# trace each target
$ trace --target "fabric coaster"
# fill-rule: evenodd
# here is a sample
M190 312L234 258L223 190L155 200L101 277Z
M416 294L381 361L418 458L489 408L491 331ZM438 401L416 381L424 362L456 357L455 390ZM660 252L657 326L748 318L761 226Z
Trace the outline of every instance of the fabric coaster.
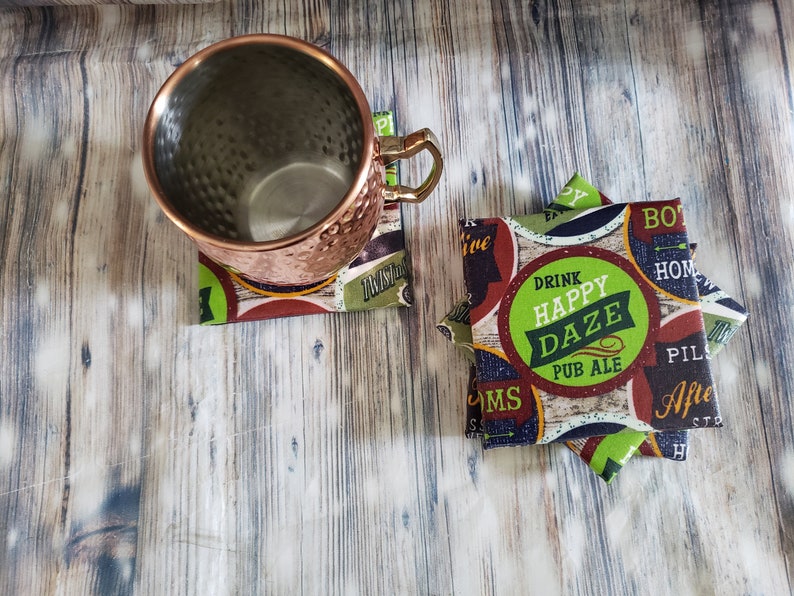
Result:
M587 210L569 210L550 220L546 214L461 221L461 233L479 392L485 397L482 405L486 447L552 442L609 434L627 427L636 431L673 430L721 425L710 365L681 202L677 199L632 205L610 205Z
M264 284L235 274L223 268L199 252L199 287L200 321L201 325L209 325L334 312L347 312L389 307L408 306L412 303L410 276L399 204L385 205L373 237L354 261L331 278L311 285L289 287ZM378 135L395 135L394 113L387 111L373 113L373 121ZM394 186L399 181L397 163L386 167L386 183Z
M669 457L676 459L685 459L687 433L683 431L665 431L648 434L623 430L616 434L572 440L565 443L609 483L642 442L641 450L648 455ZM721 349L747 317L747 311L730 298L715 285L699 273L695 271L700 302L707 325L709 347L713 356ZM477 382L467 300L463 300L438 324L439 330L458 347L472 364L470 368L466 431L467 437L482 436L483 432L479 400L480 396L476 389ZM550 219L556 218L556 214L570 210L574 207L584 208L612 204L607 198L576 173L551 205L544 211Z
M637 451L642 443L646 440L646 434L625 429L614 434L583 439L575 439L565 444L575 453L600 477L608 484L612 482L622 468ZM686 432L684 431L669 431L673 432ZM658 433L664 435L670 433Z
M619 432L620 438L612 439L613 435L594 437L565 442L567 446L594 469L596 473L609 483L613 480L620 468L636 453L653 457L660 457L681 461L686 459L688 452L688 431L665 431L648 433L624 431ZM482 437L484 433L479 396L477 390L476 371L469 319L468 300L460 300L446 317L439 323L438 328L459 350L469 362L469 372L465 435L469 438ZM698 285L710 352L713 357L723 348L747 318L748 312L698 272ZM597 451L598 457L592 459Z
M749 312L696 269L695 274L708 342L709 351L712 358L717 355L748 317ZM646 456L659 457L680 461L687 459L689 448L687 431L662 431L648 433L640 444L637 452ZM593 467L588 455L597 447L611 456L613 462L626 462L635 449L626 441L607 441L601 445L602 437L589 438L587 447L583 447L577 440L566 443L568 447ZM579 205L583 207L597 206L609 200L579 176L575 175L569 184L586 195ZM617 472L611 473L608 479L595 467L596 472L609 482ZM695 256L695 245L689 245L693 260ZM611 470L620 470L612 465ZM636 439L643 433L638 433Z

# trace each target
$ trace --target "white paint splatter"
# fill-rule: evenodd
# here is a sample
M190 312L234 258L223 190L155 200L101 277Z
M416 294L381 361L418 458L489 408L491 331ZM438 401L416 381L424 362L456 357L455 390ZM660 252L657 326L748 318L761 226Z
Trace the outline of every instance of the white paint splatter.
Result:
M629 518L626 512L625 505L622 504L607 514L605 523L610 541L615 544L622 544L626 536L626 530L630 529L628 524Z
M763 292L763 285L760 277L756 271L748 270L743 273L745 291L749 296L757 298L761 296Z
M521 572L519 577L532 577L533 588L537 589L537 593L550 596L560 594L560 579L557 574L557 567L550 554L550 549L544 545L540 544L528 550L528 558L523 561L527 567L527 573ZM514 586L517 584L513 583L508 585ZM504 559L510 559L509 556Z
M15 547L18 541L18 530L14 528L10 528L7 532L6 543L8 551L12 551Z
M794 451L789 451L783 455L780 467L781 476L785 487L793 499L794 497Z
M140 439L136 436L132 436L128 442L128 454L131 459L136 459L140 458L142 451L142 445Z
M761 586L768 582L770 576L768 572L771 561L778 561L777 553L771 553L766 546L764 540L759 538L755 532L747 532L742 534L742 539L737 541L738 550L741 554L738 558L744 570L744 575L747 586Z
M455 156L450 156L450 158L445 160L444 167L444 175L447 181L447 185L451 187L468 187L470 178L470 170L476 168L471 168L459 158Z
M89 517L99 509L105 499L106 489L106 480L103 465L97 461L88 466L82 468L74 473L71 480L72 488L72 507L77 518Z
M50 298L50 287L48 281L43 279L40 279L36 281L34 292L34 299L36 304L39 308L48 309L51 307Z
M24 120L20 136L21 142L19 150L20 162L24 163L26 162L31 163L35 161L40 161L40 157L52 144L52 133L48 123L41 119Z
M392 414L396 419L400 419L403 414L403 410L405 406L405 401L404 396L398 393L391 396L389 403L390 410Z
M399 125L401 129L406 131L415 130L421 127L427 127L440 134L444 131L444 120L441 109L438 102L429 101L427 102L416 102L412 104L410 114L406 114L406 117L410 117L410 121L405 121Z
M101 299L97 299L97 304L103 306L108 314L112 314L115 312L118 302L118 297L114 292L108 291L102 295ZM138 306L136 307L140 308L140 303L135 302ZM133 303L131 299L128 303L129 304Z
M136 59L142 62L146 63L150 62L153 53L152 46L149 42L144 42L138 46L136 53Z
M697 264L698 270L704 273L709 278L713 280L719 280L720 287L730 295L737 295L737 290L734 280L738 277L734 268L735 266L733 261L724 257L724 253L714 247L705 246L701 245L701 249L697 254Z
M771 371L768 363L764 360L756 360L754 368L755 370L756 380L761 390L765 390L769 388L771 384Z
M777 21L772 6L758 2L752 6L750 14L750 23L754 31L758 34L767 34L774 33L777 28Z
M182 295L174 284L169 284L165 281L159 290L159 297L160 309L164 312L179 313L182 308L181 299L182 301ZM202 328L203 334L206 338L211 330L207 328ZM222 330L218 330L218 334L222 334Z
M505 81L509 81L512 73L509 61L505 61L502 65L500 70L501 78Z
M100 17L100 24L102 32L108 35L113 35L115 29L117 29L121 21L121 13L118 6L97 6L98 13Z
M143 309L139 299L129 298L127 301L125 306L126 320L128 326L133 329L143 329Z
M15 429L9 421L2 421L0 424L0 469L9 466L15 459L17 439Z
M699 64L705 61L705 44L703 32L700 24L695 24L690 26L685 33L685 45L687 54L695 64Z
M74 158L78 152L78 143L76 137L73 135L68 135L60 139L59 144L59 151L62 157L68 159Z
M159 334L155 332L150 332L146 335L145 342L145 348L144 361L147 372L152 372L157 370L163 365L161 343Z
M712 362L720 391L724 394L733 393L730 389L736 385L741 378L740 369L744 370L745 363L738 364L731 350L723 350Z
M70 342L67 336L59 334L52 334L44 340L35 355L34 369L35 379L40 390L56 395L63 395L68 382L69 370Z
M498 112L503 109L501 95L494 92L492 92L487 95L485 104L490 112Z
M342 424L342 411L338 404L327 402L323 408L323 415L325 418L325 423L328 428L341 428Z
M499 554L494 562L494 592L498 594L503 593L510 593L512 589L521 584L520 578L527 576L532 577L532 588L538 593L546 595L552 594L543 583L543 578L536 576L534 566L538 563L530 554L531 551L523 553L524 560L517 558L514 553L510 553L510 549L500 544L501 548ZM526 570L518 568L525 561L529 562L530 570Z
M101 261L99 256L97 243L95 240L81 245L79 256L80 263L82 267L93 272L101 269L103 262Z
M524 130L524 136L527 143L533 141L537 138L538 132L537 127L533 124L527 121L524 125L523 132Z
M448 496L458 500L464 492L471 492L471 499L477 498L468 470L467 466L463 465L459 467L453 466L446 468L440 469L437 474L436 483L439 499ZM461 452L461 442L465 440L454 436L445 436L440 438L441 444L439 447L442 452Z
M537 111L538 107L538 102L533 94L527 94L523 101L523 110L524 120L530 121L532 117Z
M416 485L412 467L410 464L410 457L406 456L413 450L402 440L397 440L392 448L393 454L388 456L384 461L390 461L394 463L389 469L389 473L385 481L385 486L386 494L401 502L405 500L409 491Z
M378 505L381 501L381 494L380 483L378 477L374 475L365 478L362 483L364 499L367 504L371 506Z
M557 473L550 469L545 473L544 478L545 490L550 493L554 493L558 488L559 482Z
M107 396L107 386L111 383L97 383L98 378L95 377L91 379L95 382L89 382L81 394L81 410L89 414L96 412L98 407ZM94 368L100 368L97 365L97 356L92 356L94 359Z
M744 51L742 58L744 70L748 81L756 92L767 96L776 97L779 93L779 85L782 80L779 75L780 66L777 62L773 62L773 57L768 53L764 47L750 47Z
M494 532L494 529L500 527L500 519L492 500L487 497L482 502L482 506L479 519L480 528L480 535L489 535Z
M354 578L351 577L346 579L345 584L343 591L344 595L353 596L361 594L362 592L361 586L358 584Z
M215 428L214 421L216 416L216 412L211 397L208 397L197 403L195 407L195 416L193 428L194 436L199 440L210 440L214 433ZM218 440L218 444L222 443Z
M557 127L558 121L558 117L556 109L552 106L547 106L543 111L541 117L544 127L548 131L554 131Z
M131 564L129 559L120 559L117 563L120 567L121 574L122 578L126 581L130 580L132 576L133 568Z
M565 535L565 539L561 545L562 555L567 558L571 565L573 571L577 571L581 569L584 560L584 556L587 546L587 533L585 532L584 525L579 523L574 523L568 528Z
M513 179L512 187L521 201L522 202L528 202L531 195L532 188L532 184L528 177L524 176L520 176Z
M62 226L68 222L70 211L70 204L66 201L54 201L52 208L52 221Z
M180 504L179 502L182 497L170 476L162 475L157 482L159 490L158 493L158 510L163 519L177 519L179 516ZM162 463L158 464L158 469L169 469L173 465L168 450L164 450L157 454Z
M130 162L129 173L133 199L138 200L143 204L150 202L157 206L153 199L150 201L151 197L148 185L143 168L142 155L140 152L135 152Z

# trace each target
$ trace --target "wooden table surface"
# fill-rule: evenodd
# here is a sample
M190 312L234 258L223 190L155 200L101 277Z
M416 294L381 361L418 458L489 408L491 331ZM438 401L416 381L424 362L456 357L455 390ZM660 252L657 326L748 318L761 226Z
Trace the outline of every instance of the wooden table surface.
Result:
M0 350L0 594L725 594L782 594L791 592L794 561L793 333L794 323L794 4L785 0L684 0L426 1L364 2L232 0L194 6L101 6L0 9ZM323 45L352 70L375 108L395 110L401 132L428 126L440 136L447 164L442 183L426 204L402 209L413 274L415 305L405 308L203 327L197 325L195 248L160 212L147 189L141 166L141 127L152 96L177 64L211 42L248 32L284 33ZM693 433L686 463L634 457L609 487L561 445L488 450L463 436L466 363L434 328L464 289L456 228L458 217L529 213L542 208L576 169L616 201L683 198L700 269L751 310L751 318L714 362L726 427ZM422 165L403 170L409 179Z

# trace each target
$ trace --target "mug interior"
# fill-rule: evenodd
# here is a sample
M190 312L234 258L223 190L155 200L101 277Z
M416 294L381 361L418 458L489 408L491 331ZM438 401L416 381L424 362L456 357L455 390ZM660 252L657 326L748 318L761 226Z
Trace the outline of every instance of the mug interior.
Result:
M340 75L322 61L301 50L271 42L250 42L217 49L191 64L187 63L175 74L176 82L167 94L153 136L153 167L162 191L176 213L205 233L232 241L259 242L277 240L300 234L329 215L344 199L362 166L365 130L361 110L350 87Z

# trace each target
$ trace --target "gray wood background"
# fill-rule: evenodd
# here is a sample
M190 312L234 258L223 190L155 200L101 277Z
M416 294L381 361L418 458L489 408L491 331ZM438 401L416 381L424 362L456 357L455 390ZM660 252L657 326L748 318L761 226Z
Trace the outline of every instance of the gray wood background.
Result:
M782 594L790 592L794 560L794 415L789 394L794 383L794 102L791 84L794 8L789 0L595 0L410 2L232 0L194 6L0 9L0 594L42 594ZM562 446L484 451L463 436L466 365L433 327L464 290L455 232L458 217L536 212L561 187L576 169L617 201L683 197L700 269L750 309L753 317L715 361L726 428L695 433L686 463L634 458L609 488ZM448 169L438 190L423 206L403 209L417 303L411 308L200 328L197 322L195 249L158 210L143 179L139 153L142 123L151 98L173 68L198 49L231 35L264 31L298 36L326 47L357 75L374 109L394 109L403 133L428 125L441 137ZM419 175L420 165L404 169L405 178Z

